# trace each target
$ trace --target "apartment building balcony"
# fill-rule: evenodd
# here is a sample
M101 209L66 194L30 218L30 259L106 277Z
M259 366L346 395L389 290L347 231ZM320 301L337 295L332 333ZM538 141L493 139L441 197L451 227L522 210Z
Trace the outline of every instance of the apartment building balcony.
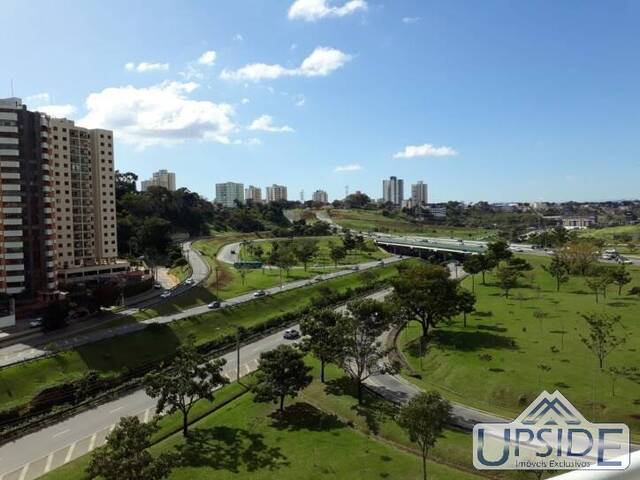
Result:
M19 168L20 166L20 162L18 161L6 161L6 160L0 162L0 167L5 168Z
M11 148L4 148L0 149L0 156L11 156L18 157L19 155L19 151L16 147L15 149Z
M5 271L8 272L13 271L24 272L25 268L23 263L19 263L21 264L5 264L4 267Z

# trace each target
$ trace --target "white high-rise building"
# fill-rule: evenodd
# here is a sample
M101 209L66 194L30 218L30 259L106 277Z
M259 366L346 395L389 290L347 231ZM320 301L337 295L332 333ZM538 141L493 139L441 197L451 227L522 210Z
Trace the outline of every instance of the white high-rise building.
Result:
M320 189L315 191L312 195L312 201L317 203L321 203L325 204L328 203L328 195L326 191Z
M153 186L165 188L170 191L176 191L176 180L175 173L162 169L152 174L152 178L141 182L141 191L147 191L148 188Z
M392 175L389 180L383 180L383 201L386 203L390 202L394 205L401 206L404 199L404 181Z
M262 191L260 187L256 187L252 185L249 186L249 187L245 189L245 200L247 201L251 200L255 203L262 203Z
M270 202L287 201L287 186L273 184L273 185L266 187L266 191L267 201Z
M215 203L231 208L236 206L236 200L241 203L244 203L244 185L241 183L228 182L224 183L220 183L216 184L216 192Z
M428 204L428 184L419 181L411 186L411 195L412 205L415 206L424 205Z

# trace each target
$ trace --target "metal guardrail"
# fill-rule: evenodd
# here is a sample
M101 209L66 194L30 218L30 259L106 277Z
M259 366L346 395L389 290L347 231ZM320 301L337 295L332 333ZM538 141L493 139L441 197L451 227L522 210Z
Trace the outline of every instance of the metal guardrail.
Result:
M601 470L597 470L589 468L581 470L577 470L555 476L552 478L558 480L640 480L640 451L637 451L630 454L630 466L625 470L609 470L605 471Z

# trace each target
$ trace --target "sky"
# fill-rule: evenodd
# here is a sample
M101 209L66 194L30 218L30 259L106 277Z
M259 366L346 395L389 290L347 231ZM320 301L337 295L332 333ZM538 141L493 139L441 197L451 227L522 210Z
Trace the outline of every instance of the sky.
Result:
M0 43L4 46L0 72L0 97L19 96L30 108L73 119L82 126L114 129L116 169L135 172L143 180L160 168L176 172L178 184L213 199L216 182L234 181L264 187L273 183L288 185L290 199L299 199L301 189L308 200L315 189L327 190L331 200L360 189L374 198L382 197L382 179L394 175L405 180L405 195L410 195L410 184L420 180L429 184L429 201L552 201L639 198L640 166L640 2L635 1L379 0L214 0L69 1L2 0Z

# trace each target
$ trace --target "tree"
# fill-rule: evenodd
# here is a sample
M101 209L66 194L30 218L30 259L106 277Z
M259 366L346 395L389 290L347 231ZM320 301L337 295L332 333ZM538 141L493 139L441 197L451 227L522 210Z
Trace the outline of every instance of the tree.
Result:
M612 397L615 397L615 383L618 378L627 378L635 376L638 372L638 368L629 366L619 367L615 367L615 366L608 369L611 376L612 382Z
M520 275L517 271L507 266L499 267L496 274L500 288L505 292L505 298L509 299L509 291L513 288L517 286L517 282Z
M548 265L543 265L543 269L553 277L556 281L556 288L559 293L560 287L562 283L566 283L569 279L569 271L567 265L563 261L558 255L554 254L551 261Z
M354 237L349 230L346 230L342 238L343 246L344 249L347 255L348 255L351 250L355 249L356 245L356 241Z
M586 284L589 289L593 291L595 295L596 303L599 303L599 292L603 291L609 281L602 271L598 271L593 275L586 278Z
M497 266L501 261L510 259L514 253L510 249L508 243L502 240L499 240L494 242L487 244L487 250L486 255L490 261L493 265Z
M617 337L614 332L614 326L620 322L620 316L612 316L602 313L591 313L581 315L587 324L589 330L587 336L580 336L582 341L592 352L598 359L600 370L603 369L605 358L620 345L627 340L623 337Z
M317 240L309 239L299 240L294 250L295 255L298 260L304 265L304 269L306 272L308 263L318 254L319 248Z
M283 270L287 272L288 276L289 269L294 266L296 262L294 254L291 249L288 245L286 246L280 246L277 248L273 248L271 253L269 257L269 263L275 265L279 268L280 278L281 283L282 281L282 274ZM273 247L279 244L275 243L274 242Z
M57 300L47 306L42 317L42 327L46 332L63 328L67 326L67 321L70 308L68 301Z
M621 295L623 286L631 282L632 278L631 274L627 271L625 265L621 265L617 267L610 270L610 276L612 280L618 287L618 295Z
M279 402L279 411L283 413L285 396L296 397L298 392L310 384L312 378L309 374L312 368L304 364L304 353L289 345L281 345L274 349L260 354L258 371L256 375L256 382L253 387L255 401L264 402Z
M452 409L451 404L438 393L434 391L421 393L412 398L407 404L400 409L397 421L402 428L407 431L411 441L417 443L420 448L423 462L423 479L427 480L427 467L426 460L430 449L434 447L448 422L450 422Z
M116 169L115 174L115 193L116 199L119 199L123 196L128 193L136 193L136 181L138 180L138 176L131 172L122 173Z
M473 312L475 309L476 298L474 294L465 289L461 288L458 293L459 297L459 306L460 310L463 315L464 327L468 326L467 325L467 315Z
M399 316L408 320L416 320L421 324L423 338L427 338L430 328L434 327L442 320L450 318L460 313L460 298L458 294L458 282L450 278L449 270L441 266L426 264L422 264L407 268L391 281L394 288L392 300L396 306Z
M346 257L346 251L344 247L337 245L331 245L330 248L330 257L334 262L335 267L337 268L338 262L345 259Z
M472 281L472 292L475 292L475 275L479 273L483 272L484 262L482 255L471 255L466 257L463 263L463 267L464 271L471 275ZM484 284L484 278L483 281Z
M165 453L155 457L150 454L147 449L151 446L150 436L159 429L156 423L141 423L137 417L122 417L118 424L107 437L105 445L94 452L87 470L87 474L91 479L99 477L105 480L159 480L167 477L171 470L172 459L170 455Z
M304 344L305 348L320 360L321 368L321 382L324 383L325 379L325 367L326 363L338 360L343 347L343 339L337 327L342 319L343 314L331 309L326 308L311 313L300 322L302 334L306 337Z
M347 306L348 314L340 319L338 325L338 335L342 337L343 347L340 353L340 362L343 368L356 384L358 403L362 404L362 393L364 381L372 375L383 373L391 369L381 361L385 358L386 353L378 339L381 334L389 328L391 321L391 316L383 303L374 300L366 299L350 302Z
M365 287L370 288L375 285L376 281L378 280L378 276L375 271L371 269L367 269L362 271L359 275L359 279Z
M526 272L532 271L533 267L528 261L523 258L517 257L512 257L507 260L507 266L520 274L524 274Z
M151 397L159 398L156 409L157 413L163 412L168 407L169 414L179 410L183 417L183 436L188 437L188 415L194 404L201 399L213 400L215 389L229 382L222 374L222 367L227 362L223 359L206 360L203 355L199 354L190 340L187 344L179 347L177 353L171 362L159 371L147 374L144 380L146 393Z
M563 264L567 266L569 273L582 275L586 275L591 267L596 262L598 255L598 251L596 246L593 241L582 239L584 240L575 240L555 250L555 254Z

